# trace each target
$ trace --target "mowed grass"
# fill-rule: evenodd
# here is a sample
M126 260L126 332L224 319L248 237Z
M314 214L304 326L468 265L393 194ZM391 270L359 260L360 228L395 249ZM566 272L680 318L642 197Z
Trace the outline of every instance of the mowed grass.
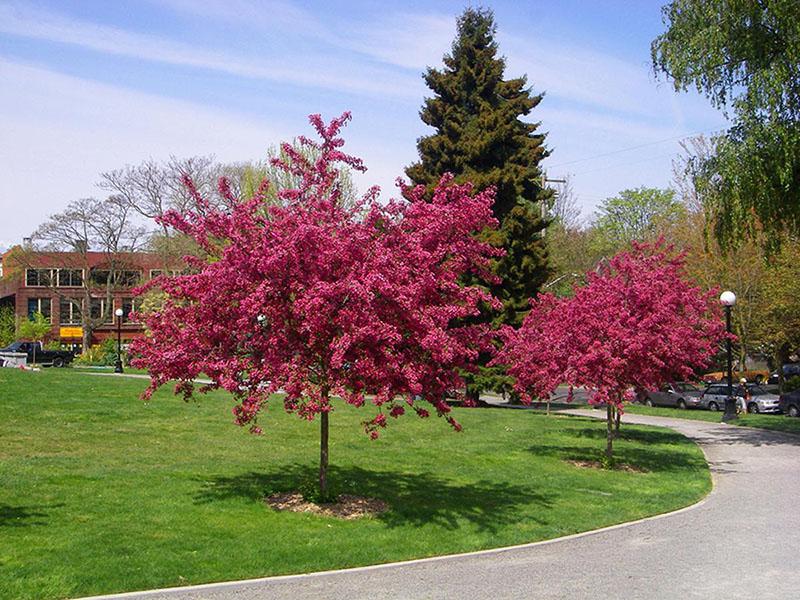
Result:
M730 422L732 425L757 428L783 432L800 434L800 418L791 418L781 414L740 414L736 420ZM722 416L722 412L715 412L706 410L694 409L681 410L667 407L651 407L635 404L626 405L624 411L633 414L699 420L720 423Z
M263 417L264 436L254 436L231 424L231 399L219 392L188 405L164 389L148 405L138 399L146 381L50 369L35 373L0 368L0 598L59 598L348 567L489 548L551 538L672 510L697 501L711 489L709 470L697 445L665 429L625 426L616 445L618 460L644 469L641 473L580 468L567 461L597 459L604 444L604 422L588 419L503 409L456 409L465 431L455 434L442 419L403 416L373 442L364 434L359 422L374 415L374 408L338 406L331 417L331 480L335 490L384 499L392 509L378 517L348 521L314 515L272 511L262 500L270 492L302 489L315 481L318 456L318 425L284 413L276 401Z

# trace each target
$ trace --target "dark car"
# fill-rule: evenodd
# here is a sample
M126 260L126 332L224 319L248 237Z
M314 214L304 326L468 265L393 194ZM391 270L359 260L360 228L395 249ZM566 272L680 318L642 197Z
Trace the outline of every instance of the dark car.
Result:
M800 363L787 363L782 365L782 368L784 381L796 376L800 376ZM779 374L777 370L769 375L768 383L772 385L777 385L779 382Z
M49 350L43 349L40 342L35 342L17 341L4 348L0 349L1 351L26 354L29 363L33 363L35 358L36 363L44 365L51 365L54 367L64 367L73 361L74 355L72 352L59 350Z
M640 402L649 406L659 406L676 407L682 409L700 406L700 397L702 394L702 390L693 384L688 382L671 382L664 385L658 390L654 391L650 390L644 392L640 394Z
M787 393L781 395L779 403L780 410L787 416L796 417L800 416L800 389Z

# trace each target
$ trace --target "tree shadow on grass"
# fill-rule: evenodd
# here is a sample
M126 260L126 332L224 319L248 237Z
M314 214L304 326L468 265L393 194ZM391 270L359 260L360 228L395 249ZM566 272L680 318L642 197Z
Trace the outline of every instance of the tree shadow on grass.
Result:
M617 440L628 441L646 444L682 444L686 442L686 436L671 430L644 430L636 428L631 428L622 423ZM580 429L576 429L575 434L580 437L605 440L607 435L605 427L601 428L593 427L595 428L588 427Z
M647 448L632 448L624 446L615 446L613 452L615 462L637 468L647 472L661 473L686 471L706 468L706 462L702 455L691 454L684 452L677 452L668 448L651 447ZM566 461L577 461L581 462L602 461L604 454L605 444L594 447L538 444L529 447L528 451L536 455L553 457Z
M458 529L466 520L482 531L494 532L501 527L520 521L519 510L534 503L538 509L551 507L551 499L526 486L501 482L479 481L463 484L453 482L429 473L408 473L363 469L356 467L331 467L328 472L332 491L336 494L344 493L381 499L390 504L390 510L374 517L392 527L410 525L418 527L431 524L449 529ZM245 473L231 477L206 477L201 479L203 485L195 496L196 503L207 503L235 498L248 498L259 501L274 493L303 490L315 484L318 473L316 468L304 465L294 464L278 467L270 471ZM527 516L525 518L540 521L534 517Z
M48 522L43 519L49 515L41 509L47 508L56 508L64 504L48 506L15 506L4 504L0 504L0 529L8 527L20 527L44 525Z

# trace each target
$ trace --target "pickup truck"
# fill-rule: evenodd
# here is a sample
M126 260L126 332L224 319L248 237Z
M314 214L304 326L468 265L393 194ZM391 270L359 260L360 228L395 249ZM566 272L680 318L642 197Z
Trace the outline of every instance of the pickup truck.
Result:
M44 350L40 342L33 342L17 341L4 348L0 348L0 352L7 352L22 353L27 355L28 363L34 363L34 347L35 349L35 362L39 364L48 365L55 367L63 367L72 362L74 358L73 352L58 350Z

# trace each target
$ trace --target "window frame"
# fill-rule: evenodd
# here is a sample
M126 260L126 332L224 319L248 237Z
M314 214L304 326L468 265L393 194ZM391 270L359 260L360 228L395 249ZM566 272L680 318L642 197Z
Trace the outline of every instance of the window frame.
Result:
M52 286L54 272L57 272L57 269L47 268L25 268L25 287L34 288L47 288ZM40 273L49 271L49 283L41 283ZM33 284L29 283L30 275L31 271L37 273L37 283Z
M28 319L31 319L34 313L39 312L45 316L49 323L53 324L52 303L52 297L27 297L27 307L26 314ZM37 310L31 311L31 301L37 301ZM43 304L46 300L49 304L47 312L42 310Z
M91 319L96 320L100 320L103 316L106 306L107 298L103 297L91 297L89 310ZM101 320L101 326L114 324L114 300L112 297L111 302L111 308L108 312L107 316L108 320ZM94 311L95 302L99 303L99 314L96 318Z
M77 298L70 298L66 296L59 298L59 325L74 326L78 326L82 325L83 307L84 302L83 299ZM64 307L69 306L69 320L64 320ZM72 301L75 300L81 305L81 309L77 309ZM78 313L76 318L75 313Z
M56 273L56 287L65 287L82 288L84 284L84 269L58 268L60 269L55 269ZM76 273L80 273L80 283L76 284L72 283L72 275L70 275L70 283L66 284L62 283L61 279L64 272L70 273L71 274Z

